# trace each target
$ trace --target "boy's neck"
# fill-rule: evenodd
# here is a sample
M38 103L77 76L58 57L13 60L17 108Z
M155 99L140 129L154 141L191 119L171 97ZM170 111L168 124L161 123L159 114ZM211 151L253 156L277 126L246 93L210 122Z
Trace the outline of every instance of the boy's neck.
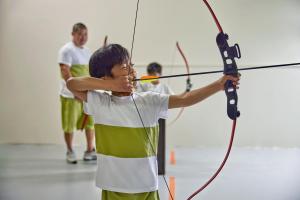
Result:
M125 96L129 96L133 93L127 92L116 92L112 91L112 95L115 96L121 97Z
M75 46L78 48L81 48L82 50L83 46L84 45L81 45L77 44L73 39L72 42L74 45Z

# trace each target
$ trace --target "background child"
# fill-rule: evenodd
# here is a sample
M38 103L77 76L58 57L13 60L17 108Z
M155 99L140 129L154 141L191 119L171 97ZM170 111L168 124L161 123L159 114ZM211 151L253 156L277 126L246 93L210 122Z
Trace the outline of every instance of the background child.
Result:
M64 132L64 136L67 147L67 154L66 158L68 163L77 164L77 158L72 146L73 138L73 131L76 129L85 129L86 133L87 146L87 150L85 151L83 159L86 161L95 160L96 156L94 150L94 126L92 118L84 115L82 102L74 97L73 93L67 89L66 82L70 77L74 77L89 76L88 67L88 63L91 54L89 49L84 46L87 41L87 28L83 23L78 23L73 26L72 35L72 41L67 43L60 49L58 61L60 68L62 76L61 87L60 91L61 107L62 127Z
M150 82L143 83L139 82L138 84L137 91L142 92L151 91L160 93L165 94L170 94L168 95L174 94L170 87L167 85L163 83L161 83L159 79L157 79ZM151 62L147 67L147 75L150 76L155 76L160 77L162 74L163 66L156 62Z

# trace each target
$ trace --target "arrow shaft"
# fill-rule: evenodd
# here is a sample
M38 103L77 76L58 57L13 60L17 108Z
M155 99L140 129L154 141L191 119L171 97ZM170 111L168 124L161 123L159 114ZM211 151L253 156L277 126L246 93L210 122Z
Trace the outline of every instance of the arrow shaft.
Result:
M214 71L201 72L193 73L188 73L172 75L162 76L153 78L145 79L135 79L134 81L148 80L161 79L171 78L180 77L189 76L204 75L208 74L223 73L223 70L216 70ZM261 66L253 67L241 68L237 70L239 71L257 70L259 69L276 68L291 66L300 66L300 63L288 63L286 64L271 65Z

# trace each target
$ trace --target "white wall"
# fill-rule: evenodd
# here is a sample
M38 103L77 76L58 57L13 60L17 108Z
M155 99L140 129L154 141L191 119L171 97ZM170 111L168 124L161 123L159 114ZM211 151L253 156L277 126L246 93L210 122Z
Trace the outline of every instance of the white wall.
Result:
M70 32L73 24L80 21L88 25L90 38L87 46L94 50L102 44L105 35L109 35L109 41L122 44L130 49L136 1L115 0L111 1L97 0L83 1L59 0L0 0L0 68L1 72L0 87L1 95L0 114L0 143L63 143L60 120L58 89L60 76L56 61L58 49L66 42L70 40ZM183 63L175 47L176 40L180 42L192 66L192 72L220 69L221 61L215 42L216 27L205 5L199 0L188 1L172 0L141 0L137 28L133 60L139 66L138 71L142 74L144 65L154 60L158 61L165 65L164 74L184 73ZM239 94L239 106L241 113L238 123L235 145L244 146L271 146L294 147L300 144L300 131L298 120L300 116L299 68L287 68L247 72L243 72ZM300 2L296 0L235 0L219 1L213 0L211 4L219 18L224 30L229 33L232 43L239 42L242 53L242 59L238 61L239 67L300 61L300 37L299 14ZM207 101L186 110L176 124L168 128L168 145L193 146L223 145L228 143L231 122L226 118L224 93L220 93ZM198 87L217 79L218 75L192 77L194 87ZM167 80L176 92L181 92L184 88L184 78ZM84 145L83 135L78 136L76 142ZM172 111L170 118L174 118L178 111Z

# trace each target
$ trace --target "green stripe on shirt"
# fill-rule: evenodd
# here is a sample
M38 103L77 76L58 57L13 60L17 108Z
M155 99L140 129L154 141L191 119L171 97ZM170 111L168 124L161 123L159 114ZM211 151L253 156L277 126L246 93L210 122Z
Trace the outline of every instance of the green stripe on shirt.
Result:
M71 66L70 71L73 77L89 76L89 70L88 65L85 65L75 64Z
M124 127L95 124L96 148L98 153L106 155L119 157L124 158L143 158L152 156L156 156L157 152L158 138L158 132L159 128L158 125L154 127L146 127L147 133L146 133L144 128L138 128ZM150 145L149 139L152 143Z

